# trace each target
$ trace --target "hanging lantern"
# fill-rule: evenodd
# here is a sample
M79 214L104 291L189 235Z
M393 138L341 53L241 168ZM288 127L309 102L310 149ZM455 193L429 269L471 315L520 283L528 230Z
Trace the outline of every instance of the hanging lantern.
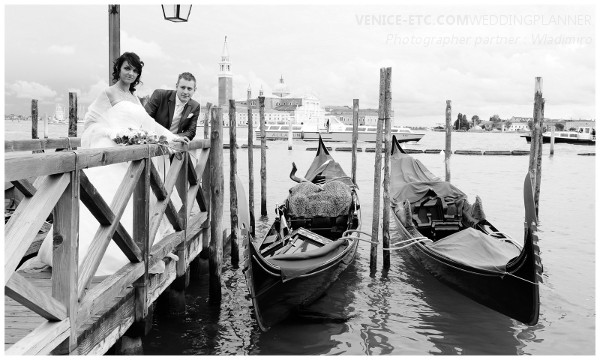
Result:
M162 5L163 13L165 19L174 22L187 22L190 14L192 5Z

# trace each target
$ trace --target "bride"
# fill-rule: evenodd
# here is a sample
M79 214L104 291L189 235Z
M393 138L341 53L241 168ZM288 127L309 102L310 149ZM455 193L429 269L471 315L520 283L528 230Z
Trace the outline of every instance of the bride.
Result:
M187 140L173 134L149 116L135 94L135 87L139 84L144 64L136 54L131 52L124 52L115 62L113 68L113 80L117 82L103 91L90 106L85 116L84 130L81 136L82 148L102 148L119 146L113 141L116 134L129 128L136 129L143 129L159 136L164 135L169 143L176 142L187 142ZM119 185L123 179L130 163L119 163L110 165L91 168L84 171L90 181L96 188L107 204L111 203ZM79 264L83 261L99 225L96 219L82 203L80 209L79 232ZM119 269L129 261L116 244L111 240L95 276L111 275ZM51 229L40 247L37 260L44 265L52 266L52 231ZM133 221L132 200L130 199L120 221L130 235L133 235ZM162 219L156 238L157 242L166 234L175 231L166 219ZM172 200L177 207L181 202L174 191ZM152 195L151 210L157 199Z

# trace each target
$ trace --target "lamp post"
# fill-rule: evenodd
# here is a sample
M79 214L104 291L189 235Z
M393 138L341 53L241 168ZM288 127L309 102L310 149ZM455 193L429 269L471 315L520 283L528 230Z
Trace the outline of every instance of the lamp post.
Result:
M120 5L108 5L109 21L109 65L108 69L109 73L109 85L112 85L113 81L112 76L112 70L114 62L120 55ZM174 22L187 22L190 14L192 5L162 5L164 19Z

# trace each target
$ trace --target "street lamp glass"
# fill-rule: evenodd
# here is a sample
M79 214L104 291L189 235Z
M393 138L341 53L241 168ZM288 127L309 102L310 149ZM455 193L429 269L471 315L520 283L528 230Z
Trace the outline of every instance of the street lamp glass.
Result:
M165 20L176 22L187 22L190 14L192 5L162 5L163 13Z

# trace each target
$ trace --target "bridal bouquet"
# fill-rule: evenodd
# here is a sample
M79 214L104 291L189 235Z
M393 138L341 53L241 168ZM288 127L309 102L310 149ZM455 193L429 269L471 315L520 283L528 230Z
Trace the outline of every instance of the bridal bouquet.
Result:
M147 131L143 129L137 129L129 128L125 130L118 131L113 139L116 144L124 146L127 145L150 144L156 144L167 145L167 141L165 136L163 134L159 137L155 134Z

